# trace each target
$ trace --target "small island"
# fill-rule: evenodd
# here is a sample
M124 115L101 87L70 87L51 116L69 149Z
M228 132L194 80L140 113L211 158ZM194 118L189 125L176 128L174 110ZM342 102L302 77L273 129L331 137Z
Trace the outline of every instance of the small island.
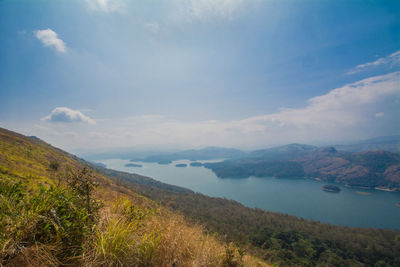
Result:
M126 167L142 167L142 165L133 163L129 163L124 165Z
M323 191L330 192L338 193L342 190L337 186L333 185L325 185L322 187L321 188Z
M182 164L184 163L180 164L177 164L174 166L179 167L187 167L187 164Z
M166 160L161 160L157 161L158 164L163 165L168 165L172 163L172 161Z
M200 167L204 165L200 162L192 162L191 161L190 166L196 167Z

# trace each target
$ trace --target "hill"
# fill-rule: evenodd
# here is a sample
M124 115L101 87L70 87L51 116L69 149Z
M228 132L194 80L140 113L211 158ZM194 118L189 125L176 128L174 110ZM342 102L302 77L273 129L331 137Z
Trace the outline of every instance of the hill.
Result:
M248 157L251 158L257 158L272 159L277 160L288 159L293 158L302 154L307 151L312 151L318 149L318 147L310 145L293 143L295 144L291 144L267 149L256 150L249 153Z
M68 153L53 147L41 140L25 136L0 128L0 265L9 266L197 266L267 266L263 262L249 255L232 243L225 243L214 236L204 233L204 229L197 224L188 222L180 215L135 192L131 186L123 185L120 177L97 172L94 166ZM150 178L136 176L138 184L142 183L154 189L161 188L169 192L190 193L189 190L160 183Z
M283 149L272 149L250 154L252 157L233 160L227 160L223 162L205 164L205 167L209 168L222 178L229 177L236 178L243 178L251 176L264 177L294 177L317 178L324 181L342 183L351 186L355 186L400 191L400 155L386 151L379 150L354 153L342 151L338 151L333 147L322 148L298 146L292 147L290 146Z
M172 161L184 159L195 161L198 160L225 159L230 158L228 159L244 157L246 153L242 151L235 149L231 148L209 147L204 148L196 150L196 149L187 150L179 152L167 154L153 155L148 156L143 158L135 158L130 161L154 162L161 164L168 164L172 162Z

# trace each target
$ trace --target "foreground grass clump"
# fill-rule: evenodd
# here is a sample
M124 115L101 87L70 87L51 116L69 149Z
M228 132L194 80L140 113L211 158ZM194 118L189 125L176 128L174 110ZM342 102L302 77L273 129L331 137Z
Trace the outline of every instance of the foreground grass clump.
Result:
M12 262L17 265L19 261L31 261L30 257L37 263L47 264L74 263L84 250L84 242L92 233L97 219L96 215L100 206L98 201L90 198L94 185L85 176L88 170L84 169L80 172L70 175L67 186L47 187L39 185L37 190L29 189L29 184L24 183L24 180L13 177L2 176L0 182L0 263Z
M212 236L204 234L203 227L188 225L182 216L173 213L144 198L122 188L118 192L103 188L96 188L92 174L86 169L72 173L58 187L41 185L33 187L26 180L10 175L1 175L0 180L0 265L21 266L58 266L62 265L83 266L266 266L256 259L246 255L233 244L225 245ZM100 194L103 198L102 204L96 199Z

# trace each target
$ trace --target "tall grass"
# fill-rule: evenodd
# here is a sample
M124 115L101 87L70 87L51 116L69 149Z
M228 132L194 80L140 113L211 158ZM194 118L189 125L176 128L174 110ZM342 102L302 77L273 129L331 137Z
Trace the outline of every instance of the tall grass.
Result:
M101 210L98 200L93 199L92 189L87 190L86 171L75 173L82 179L70 179L68 184L56 188L40 186L38 190L29 189L22 179L4 176L0 177L0 265L21 266L58 266L62 265L81 266L265 266L265 264L250 256L244 254L242 250L232 244L225 244L217 240L215 236L205 234L202 227L188 224L183 217L146 200L141 196L135 195L132 191L128 194L119 193L102 188L96 191L102 191L103 203ZM86 197L90 192L90 198Z
M266 266L265 264L251 256L244 256L237 247L232 244L225 245L217 240L214 236L205 234L203 227L189 225L183 217L162 208L143 209L133 206L131 201L127 197L122 197L103 209L101 217L101 221L91 242L92 249L85 255L85 265L92 266L215 266Z

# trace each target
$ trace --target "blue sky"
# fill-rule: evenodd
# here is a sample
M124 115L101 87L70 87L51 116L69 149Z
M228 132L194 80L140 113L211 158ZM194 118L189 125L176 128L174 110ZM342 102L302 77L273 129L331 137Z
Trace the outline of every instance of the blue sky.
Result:
M72 151L119 147L187 148L214 145L244 148L255 148L295 142L319 144L338 143L378 136L398 134L400 125L399 111L400 21L400 1L346 1L178 0L138 1L118 0L21 1L2 0L0 7L0 126L31 135L36 135L57 146Z

